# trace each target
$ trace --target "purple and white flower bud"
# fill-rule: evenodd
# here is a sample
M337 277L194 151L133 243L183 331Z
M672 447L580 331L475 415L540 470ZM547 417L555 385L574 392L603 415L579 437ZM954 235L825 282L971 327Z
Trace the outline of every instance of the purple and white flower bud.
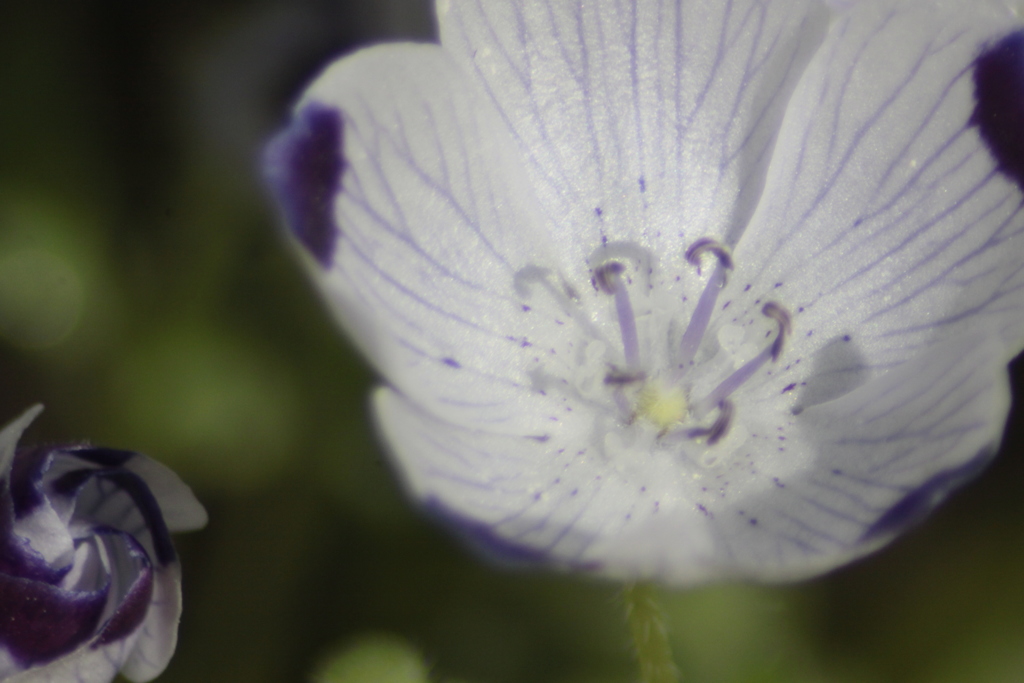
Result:
M201 528L207 521L206 512L187 486L171 470L135 452L81 445L16 448L20 435L43 408L36 405L0 431L0 681L34 682L70 682L93 683L110 681L119 671L133 681L148 681L163 671L174 651L181 608L180 569L169 532Z

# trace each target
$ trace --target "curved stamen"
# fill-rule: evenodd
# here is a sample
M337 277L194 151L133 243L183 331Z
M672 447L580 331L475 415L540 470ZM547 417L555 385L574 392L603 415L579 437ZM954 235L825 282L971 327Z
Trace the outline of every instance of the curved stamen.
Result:
M713 445L727 435L734 412L734 406L729 400L722 400L718 405L719 413L716 419L710 427L694 428L687 431L686 434L690 439L705 438L706 444Z
M627 290L621 276L626 267L620 262L612 261L594 269L594 284L605 293L614 296L617 315L621 333L624 350L624 354L627 366L634 367L639 364L639 346L635 318Z
M714 254L718 261L714 271L710 277L681 340L679 363L679 368L684 368L691 363L699 347L714 309L718 294L726 282L726 271L732 269L732 260L730 252L726 246L710 238L702 238L693 243L686 252L686 260L697 268L698 276L701 272L701 256L706 253Z
M706 253L713 253L717 258L720 265L729 270L733 269L733 264L730 250L723 244L712 238L700 238L693 243L687 250L685 257L688 262L696 267L699 276L701 273L701 257Z
M779 331L771 347L771 355L773 362L778 360L781 355L783 349L785 338L791 334L792 329L791 318L788 312L778 304L774 302L767 302L762 309L762 313L776 321L779 326Z
M719 405L731 394L744 383L769 360L776 361L781 353L784 345L784 338L791 333L791 317L783 307L774 302L767 302L762 309L762 314L776 321L778 325L778 333L773 342L756 356L738 369L722 382L705 398L698 403L695 407L694 413L699 417L709 412L714 407Z

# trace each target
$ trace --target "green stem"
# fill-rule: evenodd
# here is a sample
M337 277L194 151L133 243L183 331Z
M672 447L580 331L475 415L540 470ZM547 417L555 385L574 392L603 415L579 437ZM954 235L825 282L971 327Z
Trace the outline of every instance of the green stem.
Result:
M626 584L624 595L627 621L634 643L643 683L678 683L679 679L678 671L673 660L663 614L658 605L654 585L647 583Z

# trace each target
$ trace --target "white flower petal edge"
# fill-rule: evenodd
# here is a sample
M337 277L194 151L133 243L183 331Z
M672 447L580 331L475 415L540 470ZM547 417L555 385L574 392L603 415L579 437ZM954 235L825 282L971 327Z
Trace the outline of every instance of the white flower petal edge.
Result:
M516 291L517 277L522 288L541 287L540 277L521 276L527 265L557 273L564 270L552 237L555 232L533 197L509 137L491 107L440 48L426 45L400 45L367 49L334 65L317 80L297 107L299 119L329 116L344 137L345 169L342 193L332 207L332 217L346 228L328 268L313 271L363 351L394 384L448 420L490 424L497 430L512 433L541 429L528 407L540 401L515 361L527 351L526 338L536 326ZM272 174L288 172L287 155L306 132L293 126L271 147ZM537 305L560 314L556 301ZM275 161L275 147L287 158Z
M871 551L920 518L992 457L1008 408L1005 363L1021 349L1022 185L979 120L978 57L1021 26L1005 6L934 1L830 3L759 2L562 4L466 1L438 5L444 47L405 45L371 48L333 64L297 104L294 123L269 147L267 174L327 300L390 385L374 396L380 426L410 492L489 555L514 563L539 563L683 585L724 578L783 580L811 576ZM1024 99L1024 65L1012 72Z
M927 358L922 356L832 402L811 408L789 422L784 442L770 432L763 451L740 458L742 466L695 477L658 457L645 462L608 461L607 453L568 451L565 442L554 440L526 449L515 438L475 432L438 421L389 389L378 389L374 402L386 440L394 450L410 491L432 512L454 523L466 540L498 561L515 564L541 561L626 579L647 578L688 585L722 579L790 580L808 577L874 550L933 509L956 486L979 472L996 452L1010 399L1001 344L996 339L970 334L941 343Z

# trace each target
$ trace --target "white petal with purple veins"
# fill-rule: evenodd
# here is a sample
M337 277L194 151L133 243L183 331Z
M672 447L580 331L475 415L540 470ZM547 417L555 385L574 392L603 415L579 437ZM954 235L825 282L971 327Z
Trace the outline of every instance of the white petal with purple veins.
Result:
M389 384L374 395L379 425L410 493L483 552L509 564L543 563L624 578L651 577L682 585L722 578L793 579L821 572L871 551L922 517L989 460L999 440L1008 404L1005 365L1023 345L1024 134L1002 122L1024 113L1024 33L1017 18L996 1L965 6L932 0L833 2L774 1L557 3L468 0L437 3L443 46L397 45L364 50L329 67L298 103L292 123L267 151L268 178L324 296Z
M948 4L864 2L837 20L790 102L760 205L736 251L736 284L766 280L782 284L775 295L804 309L795 322L813 335L796 335L793 349L799 355L812 354L826 341L851 332L866 365L879 371L908 359L938 338L982 326L999 331L1010 346L1006 361L1018 351L1024 330L1024 205L1020 186L996 169L997 164L971 122L976 110L973 64L983 49L1012 28L1010 12L999 3Z
M818 0L733 0L722 2L513 2L505 0L472 0L437 3L442 42L497 105L516 141L543 208L558 224L559 247L579 265L602 240L639 242L653 251L678 250L681 234L690 240L709 235L722 239L744 225L754 207L788 95L825 32L829 13Z
M300 121L311 108L330 111L342 122L345 170L334 210L343 233L329 266L314 271L345 318L365 322L350 327L374 363L405 391L433 405L435 411L455 421L488 421L498 429L523 429L529 415L522 407L536 400L517 362L510 362L528 353L531 321L514 289L517 274L528 264L557 271L560 265L545 221L517 165L511 142L491 107L439 47L413 46L368 49L326 71L295 110Z

